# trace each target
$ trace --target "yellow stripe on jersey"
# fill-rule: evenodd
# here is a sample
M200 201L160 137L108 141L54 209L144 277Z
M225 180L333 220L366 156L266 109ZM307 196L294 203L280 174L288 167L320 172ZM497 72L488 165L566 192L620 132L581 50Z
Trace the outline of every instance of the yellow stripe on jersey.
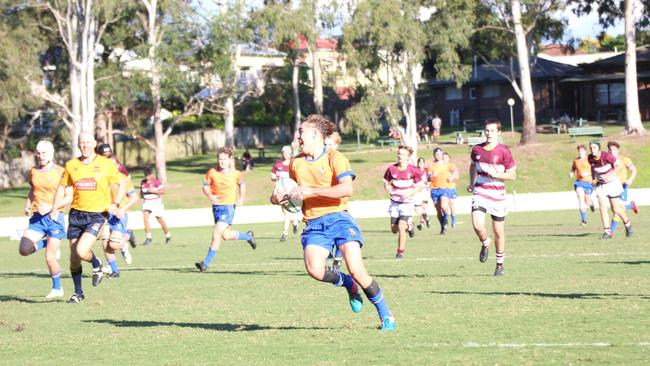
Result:
M38 212L40 207L51 207L54 200L54 197L63 173L64 168L54 164L50 169L44 170L36 168L31 169L28 176L28 181L32 188L33 197L32 198L32 212Z
M235 169L231 169L226 173L213 168L211 168L207 173L204 179L204 185L209 186L212 194L216 196L219 203L219 205L232 205L236 204L237 198L237 188L243 181L241 172Z
M320 188L333 186L338 184L339 179L349 175L354 176L348 159L341 153L336 150L327 149L321 156L314 160L308 160L301 154L291 161L290 168L290 177L296 181L300 186L315 187ZM304 218L308 220L314 219L330 213L339 212L347 209L347 204L348 198L333 198L314 196L304 198L302 210Z
M112 201L111 189L110 184L119 184L123 176L118 170L113 161L99 155L86 165L78 158L71 159L65 164L65 168L61 183L64 187L72 186L74 194L71 208L81 211L89 212L102 213L107 211Z

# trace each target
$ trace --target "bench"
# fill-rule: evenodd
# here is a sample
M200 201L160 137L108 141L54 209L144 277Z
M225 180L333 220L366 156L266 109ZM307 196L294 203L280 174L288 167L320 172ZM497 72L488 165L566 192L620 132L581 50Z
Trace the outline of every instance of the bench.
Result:
M399 145L399 141L398 139L388 138L386 139L379 139L375 140L382 146L380 147L384 147L384 144L386 144L391 147L395 147Z
M486 141L486 138L483 136L479 136L477 137L468 137L467 140L467 144L470 146L474 146L478 144L482 143ZM503 144L503 139L500 135L498 138L498 142L502 144Z
M482 131L484 127L484 122L483 120L473 119L463 120L463 132L473 131L480 130Z
M572 127L568 129L568 133L570 138L570 142L574 142L577 136L604 136L604 132L602 127L598 126L592 127Z

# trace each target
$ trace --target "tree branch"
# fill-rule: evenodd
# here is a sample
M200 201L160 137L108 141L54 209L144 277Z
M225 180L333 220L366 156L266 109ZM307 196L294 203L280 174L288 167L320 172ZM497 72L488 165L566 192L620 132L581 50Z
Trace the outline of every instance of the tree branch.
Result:
M60 110L64 111L66 115L72 118L75 117L66 104L64 100L63 96L57 94L53 94L47 91L45 87L40 84L30 80L26 77L23 77L30 86L32 95L39 97L47 101L56 105Z

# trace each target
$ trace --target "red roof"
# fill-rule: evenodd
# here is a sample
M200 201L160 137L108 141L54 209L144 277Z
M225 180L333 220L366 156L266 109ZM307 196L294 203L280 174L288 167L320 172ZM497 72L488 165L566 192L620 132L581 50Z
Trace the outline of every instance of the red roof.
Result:
M561 44L551 44L542 46L541 53L551 56L559 56L576 55L580 55L585 53L579 50L572 50L566 46Z

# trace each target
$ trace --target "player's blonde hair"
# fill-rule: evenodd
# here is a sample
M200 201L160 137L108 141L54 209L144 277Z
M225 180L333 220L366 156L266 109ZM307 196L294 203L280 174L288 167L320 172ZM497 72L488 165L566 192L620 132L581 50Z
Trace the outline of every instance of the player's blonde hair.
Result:
M45 140L42 140L37 143L36 147L36 151L46 153L47 160L48 160L52 161L54 157L54 148L53 144L49 141Z
M312 114L305 118L302 122L309 124L319 131L324 139L329 136L336 132L336 128L335 124L327 119L323 116L319 114Z

